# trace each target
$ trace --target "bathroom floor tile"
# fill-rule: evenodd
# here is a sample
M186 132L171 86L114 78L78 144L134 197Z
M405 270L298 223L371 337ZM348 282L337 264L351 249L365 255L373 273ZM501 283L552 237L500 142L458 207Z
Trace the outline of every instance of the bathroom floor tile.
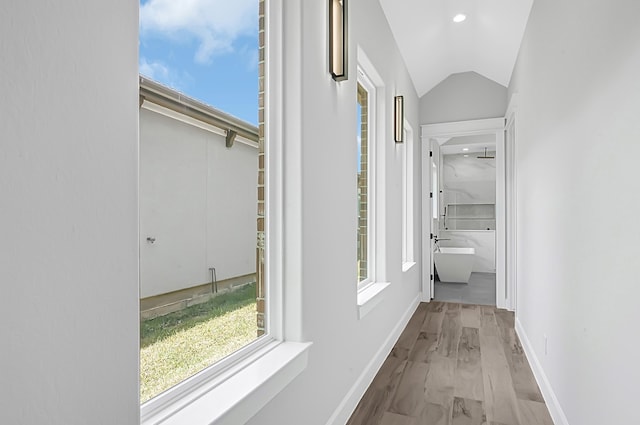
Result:
M496 275L492 273L472 273L468 284L462 283L447 283L436 280L434 299L435 301L454 302L469 304L491 305L495 307L496 287Z

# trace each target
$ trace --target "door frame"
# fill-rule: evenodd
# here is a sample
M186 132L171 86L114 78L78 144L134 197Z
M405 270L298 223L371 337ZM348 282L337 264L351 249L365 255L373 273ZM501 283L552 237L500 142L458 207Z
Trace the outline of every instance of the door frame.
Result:
M422 239L422 245L423 249L422 258L423 263L422 296L423 301L430 301L433 297L430 272L431 266L427 267L431 258L431 236L433 232L430 208L431 204L430 193L431 188L430 163L430 139L435 138L447 138L473 135L494 134L496 143L496 292L496 307L514 311L514 296L513 279L507 279L506 269L507 251L507 239L506 216L507 208L505 142L505 117L445 123L421 125L422 193L423 202L422 225L423 230ZM513 242L508 246L514 246Z
M518 105L519 94L513 93L510 99L505 116L505 129L506 167L505 172L506 180L505 184L506 196L506 278L509 283L507 288L512 295L507 298L510 300L510 310L515 311L517 307L517 217L517 171L515 166L517 156L516 131L516 112Z
M432 228L433 218L432 214L434 201L439 195L439 191L432 193L433 181L432 162L436 161L440 162L440 155L439 150L435 152L429 139L427 137L426 144L422 138L421 148L422 186L421 192L422 204L422 224L423 234L421 235L422 253L422 268L421 301L428 302L432 300L434 295L434 278L435 274L433 254L433 241L430 235L435 235ZM437 168L440 169L440 163Z

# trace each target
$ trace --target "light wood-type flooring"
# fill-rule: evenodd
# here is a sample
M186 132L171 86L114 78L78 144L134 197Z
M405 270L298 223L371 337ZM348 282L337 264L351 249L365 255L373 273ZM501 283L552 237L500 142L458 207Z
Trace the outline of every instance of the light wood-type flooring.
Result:
M349 420L349 425L553 425L552 421L514 328L514 314L507 311L486 306L439 302L421 303Z

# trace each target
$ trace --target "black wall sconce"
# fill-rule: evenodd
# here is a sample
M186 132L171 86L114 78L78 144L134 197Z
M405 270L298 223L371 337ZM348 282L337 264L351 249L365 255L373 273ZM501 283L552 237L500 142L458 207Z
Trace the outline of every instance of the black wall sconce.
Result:
M403 96L395 96L394 101L394 125L395 143L402 143L404 134L404 101Z
M329 8L329 62L330 72L334 81L340 81L347 80L348 76L348 47L347 0L328 0Z

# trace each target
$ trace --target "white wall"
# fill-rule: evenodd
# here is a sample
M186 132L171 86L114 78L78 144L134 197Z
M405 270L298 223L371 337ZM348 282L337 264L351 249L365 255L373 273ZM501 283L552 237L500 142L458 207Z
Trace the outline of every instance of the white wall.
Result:
M640 11L640 3L634 0L598 1L569 1L537 0L533 7L509 91L520 95L516 119L517 169L518 259L517 316L568 421L572 425L620 424L637 422L637 384L640 380L640 364L633 360L639 348L636 327L640 320L640 279L638 270L640 223L640 171L637 164L640 153L640 28L637 22ZM544 349L544 334L548 336L548 354Z
M257 147L238 142L226 149L224 137L173 118L141 108L140 115L140 294L142 298L203 284L211 281L209 267L215 267L218 280L255 273L257 178ZM146 237L154 237L156 242L151 244L146 241Z
M0 94L0 285L0 336L2 347L0 351L0 423L14 425L137 424L139 416L138 399L137 154L138 110L137 50L138 6L136 2L93 2L71 0L63 2L11 1L0 2Z
M292 384L276 397L248 423L255 425L325 425L348 394L419 292L420 268L416 266L402 274L401 242L401 149L393 142L393 95L404 94L406 119L414 129L418 129L418 98L378 2L350 1L350 78L347 82L335 83L328 74L327 35L327 3L320 2L300 2L302 22L295 22L295 15L286 28L304 28L300 45L303 61L301 70L303 191L302 208L303 234L302 259L303 280L302 284L303 340L313 341L308 367ZM360 321L357 317L356 298L356 163L356 57L357 45L361 46L385 82L385 113L380 116L386 127L383 142L386 159L379 175L386 176L386 221L387 279L391 284L382 303ZM418 132L414 132L414 179L420 181L420 147ZM417 235L421 233L419 184L415 184L414 191L416 211L414 227ZM420 240L417 236L414 241L415 258L421 258ZM295 2L286 2L287 7L293 7ZM296 78L286 78L290 83Z
M0 424L138 424L138 336L137 119L138 115L137 2L101 3L72 0L64 3L4 2L0 5L0 53L7 59L2 67L0 186L3 195L0 248L3 307L0 311L3 365L1 375ZM390 334L418 296L420 267L401 273L401 151L393 141L391 116L394 94L404 94L406 117L412 128L418 129L418 99L378 2L351 2L351 79L338 85L329 78L327 61L326 2L286 2L286 29L302 33L301 43L300 88L287 78L287 90L299 91L302 102L302 232L302 337L314 343L307 368L289 387L270 402L250 423L264 425L326 424ZM356 106L355 54L359 42L385 81L385 125L383 181L386 191L386 279L391 283L381 304L360 321L356 315ZM419 185L415 185L416 233L420 234ZM415 178L419 180L419 143L415 143ZM416 258L420 258L419 238L415 240ZM301 16L290 14L300 6Z
M420 124L427 124L491 118L504 116L507 106L507 88L475 72L463 72L465 73L452 74L420 98Z

